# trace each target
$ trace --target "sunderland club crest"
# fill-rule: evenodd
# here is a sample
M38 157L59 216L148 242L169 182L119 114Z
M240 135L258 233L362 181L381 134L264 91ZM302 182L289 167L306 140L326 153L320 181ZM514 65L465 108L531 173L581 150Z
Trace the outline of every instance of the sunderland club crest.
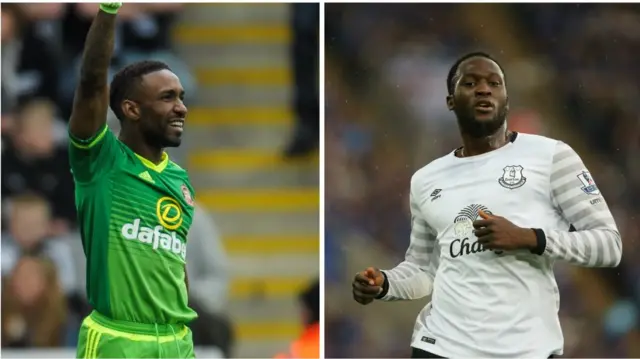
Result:
M522 175L523 167L519 165L511 165L504 168L502 177L498 179L499 184L505 188L510 189L515 189L520 187L525 184L527 179Z
M187 186L183 184L181 187L182 192L186 202L190 205L193 206L194 204L194 202L190 192Z

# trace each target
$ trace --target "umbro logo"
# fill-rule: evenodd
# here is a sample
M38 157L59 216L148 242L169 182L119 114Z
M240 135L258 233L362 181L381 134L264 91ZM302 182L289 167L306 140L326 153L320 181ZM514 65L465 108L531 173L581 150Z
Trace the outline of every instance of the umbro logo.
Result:
M440 193L441 193L442 190L441 189L437 189L433 191L430 196L431 196L431 200L432 202L441 197Z
M142 179L146 181L151 183L155 183L153 179L149 173L147 172L149 171L145 171L141 173L140 172L139 177Z

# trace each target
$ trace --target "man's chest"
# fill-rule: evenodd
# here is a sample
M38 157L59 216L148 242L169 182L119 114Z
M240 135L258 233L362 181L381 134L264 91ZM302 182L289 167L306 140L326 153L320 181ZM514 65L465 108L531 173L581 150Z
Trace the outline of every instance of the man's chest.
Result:
M432 229L441 234L451 231L463 237L472 230L471 223L479 218L479 211L502 216L521 226L528 224L531 215L537 213L550 213L553 209L549 188L549 165L546 159L533 156L514 160L495 158L482 162L459 163L443 171L431 175L420 185L418 202L422 213Z
M157 172L142 166L121 169L120 174L113 179L113 188L114 204L122 203L122 209L128 209L130 216L140 219L142 224L151 228L159 226L168 233L175 232L182 238L186 237L193 218L194 206L194 194L186 176L182 176L168 172Z

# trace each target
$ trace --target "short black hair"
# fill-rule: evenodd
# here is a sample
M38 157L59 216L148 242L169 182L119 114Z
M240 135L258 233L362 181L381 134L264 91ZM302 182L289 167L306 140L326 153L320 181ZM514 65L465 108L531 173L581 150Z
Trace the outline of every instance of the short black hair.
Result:
M130 64L116 73L111 82L110 89L110 107L116 116L121 122L124 118L124 114L122 111L121 102L131 96L134 89L144 75L158 71L165 70L171 70L167 64L163 62L150 60L145 60Z
M454 93L455 87L454 78L456 74L461 63L468 59L476 57L480 57L485 58L491 60L497 64L501 71L502 71L506 82L506 75L504 70L500 64L497 60L487 53L483 52L471 52L459 58L452 66L449 71L447 78L447 86L448 94L451 95Z
M311 317L309 318L312 323L319 322L320 318L320 286L319 279L315 279L299 294L299 299L305 309L309 311Z

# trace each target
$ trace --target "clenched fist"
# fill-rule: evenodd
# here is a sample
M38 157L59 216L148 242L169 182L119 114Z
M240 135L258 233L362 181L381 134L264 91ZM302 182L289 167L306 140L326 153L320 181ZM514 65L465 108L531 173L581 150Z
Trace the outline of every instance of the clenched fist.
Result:
M122 2L115 2L113 3L100 3L100 8L101 10L111 14L116 14L118 10L122 5Z
M530 228L521 228L503 217L488 214L481 210L479 214L482 219L473 222L474 229L474 233L478 239L478 242L486 248L494 250L511 250L524 249L535 250L537 245L537 239L534 230Z
M380 295L383 289L384 283L386 279L383 273L377 268L370 267L363 271L357 273L353 281L352 287L354 300L363 305L366 305L370 303Z

